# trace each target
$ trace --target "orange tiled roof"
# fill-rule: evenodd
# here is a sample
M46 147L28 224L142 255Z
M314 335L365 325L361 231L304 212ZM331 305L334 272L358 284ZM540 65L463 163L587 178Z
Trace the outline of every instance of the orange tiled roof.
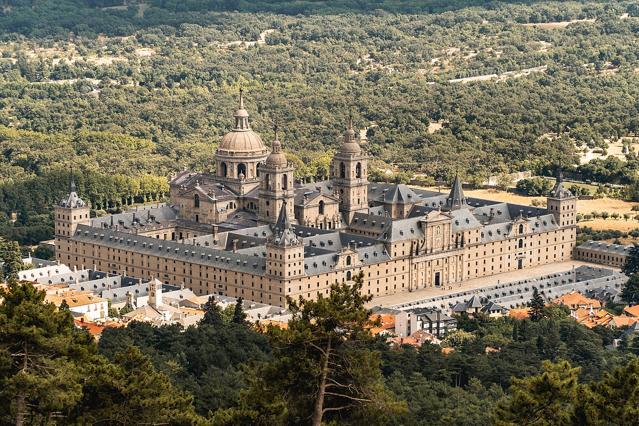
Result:
M521 320L529 317L530 312L528 308L522 308L520 309L511 309L509 312L509 316L519 320Z
M557 298L554 302L560 305L568 306L569 308L574 309L578 307L587 307L591 306L594 308L601 308L601 304L598 300L589 298L585 296L578 292L574 291L563 295Z
M378 318L380 322L380 326L376 326L371 328L376 328L391 329L395 327L395 317L394 315L384 314L375 314L370 316L370 320L374 322L378 320Z
M614 316L611 321L612 325L616 327L630 326L639 320L639 318L631 317L623 314L618 316Z
M69 292L61 295L53 294L46 295L45 300L57 306L61 306L63 299L67 304L70 308L71 307L83 306L98 303L105 302L108 300L87 292Z
M387 342L398 346L402 345L421 346L421 344L417 339L410 337L403 337L405 338L397 337L394 337L387 339Z
M109 322L102 324L98 324L98 323L79 320L74 320L76 327L85 328L92 335L97 336L101 335L105 328L116 328L123 327L123 324L114 322Z
M590 308L580 308L572 312L573 318L579 323L589 328L593 328L597 326L606 326L612 321L613 317L610 313L602 309L598 310L592 310L592 314Z
M635 317L639 317L639 305L633 305L635 306L627 307L624 309L624 313L625 312L630 316Z

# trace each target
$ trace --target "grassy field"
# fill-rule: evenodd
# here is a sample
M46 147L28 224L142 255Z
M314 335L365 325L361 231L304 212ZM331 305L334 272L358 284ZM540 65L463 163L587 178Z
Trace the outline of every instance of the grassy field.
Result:
M639 213L631 210L634 203L617 199L605 198L590 200L578 200L578 213L584 215L599 212L617 213L623 216L623 214L630 214L632 218ZM480 189L478 190L468 190L464 192L468 197L472 197L524 205L532 205L533 200L537 200L545 204L545 197L530 197L493 189ZM639 221L632 219L626 220L622 218L618 219L597 219L579 222L579 226L587 226L597 230L609 230L630 231L639 227Z

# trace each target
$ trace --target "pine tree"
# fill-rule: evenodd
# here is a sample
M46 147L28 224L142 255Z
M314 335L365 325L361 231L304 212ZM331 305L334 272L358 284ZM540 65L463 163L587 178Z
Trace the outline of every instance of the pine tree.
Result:
M549 361L544 361L542 375L533 376L520 379L516 378L512 379L512 384L509 390L509 395L501 399L493 412L493 424L505 426L526 425L565 425L572 424L571 421L577 401L579 368L572 368L568 362L564 361L554 365Z
M272 361L264 363L252 370L252 374L249 378L250 387L242 396L240 408L218 413L217 417L222 423L297 424L308 422L309 418L314 426L346 419L355 424L364 424L374 418L378 424L383 415L393 417L407 408L386 390L381 374L379 354L367 348L365 343L371 341L372 337L367 329L370 324L368 311L364 306L371 296L362 296L363 273L354 278L354 285L334 284L328 297L319 296L317 300L287 300L292 316L287 329L281 329L271 326L268 331L274 352Z
M620 295L627 303L632 304L639 304L639 274L631 274L628 280L624 286Z
M62 311L70 311L70 308L66 300L67 299L63 299L58 309Z
M204 324L208 325L219 326L224 323L221 310L214 297L210 296L207 302L205 303L204 308L205 313L203 318L200 322L201 325Z
M634 359L625 366L617 368L610 373L605 373L600 381L594 382L579 392L575 424L606 425L632 425L637 424L637 407L639 407L639 393L637 389L639 381L639 359Z
M150 359L134 346L129 346L116 355L113 364L100 357L89 366L86 374L84 395L74 412L79 424L111 424L115 425L135 423L135 424L145 424L198 425L205 422L195 413L192 403L192 397L184 392L173 387L166 375L155 370Z
M59 417L76 404L82 394L81 375L75 363L85 363L96 350L92 337L83 331L78 331L74 326L71 314L66 310L59 310L52 304L44 302L44 292L38 291L30 284L19 284L14 281L10 281L7 288L0 288L0 298L4 300L0 307L0 423L10 422L17 425L43 423L53 416Z
M22 270L24 266L22 259L20 248L17 242L13 241L8 241L4 239L0 238L0 259L3 263L3 274L5 279L18 279L18 272Z
M639 245L635 244L630 248L626 260L622 268L622 270L626 275L630 276L639 272Z
M232 322L238 324L245 324L246 322L246 315L244 311L243 310L243 300L241 297L236 300L236 302L233 315Z
M544 310L545 304L543 298L535 286L533 289L533 294L530 303L530 317L532 321L538 321L544 317Z

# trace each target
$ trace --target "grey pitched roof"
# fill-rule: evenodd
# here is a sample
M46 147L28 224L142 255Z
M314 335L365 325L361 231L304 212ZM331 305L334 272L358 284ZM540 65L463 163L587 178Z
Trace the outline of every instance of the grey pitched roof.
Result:
M474 308L472 309L479 308L477 309L482 308L482 305L480 297L476 295L473 295L467 304L469 308Z
M467 311L468 307L467 303L461 302L457 302L452 308L452 312L457 313L462 313Z
M447 198L445 207L449 210L453 210L463 208L467 206L467 201L463 191L462 184L460 180L458 175L456 175L450 192Z
M412 218L393 220L389 221L380 238L385 241L391 242L422 238L423 234L421 227L418 223L424 218L417 217Z
M410 204L418 202L421 198L417 194L404 184L399 184L389 188L391 189L383 194L383 202L386 204Z
M482 307L481 312L500 312L505 315L508 311L508 309L498 304L493 301L491 301Z
M304 206L311 202L318 197L322 195L338 203L338 199L333 194L334 188L331 181L321 181L304 185L300 185L295 188L295 192L294 201L295 205Z
M392 220L390 217L385 215L381 216L376 215L372 215L365 213L358 212L354 214L349 227L357 230L363 232L381 234L388 225Z
M623 335L626 336L631 336L634 334L639 334L639 322L635 322L624 331Z
M166 258L186 261L197 264L210 265L224 269L241 271L254 274L263 274L265 267L264 259L239 253L234 253L218 249L164 240L107 229L99 229L79 224L73 237L76 241L84 241L114 248L129 250L144 254Z
M628 255L633 245L627 245L611 244L599 241L590 240L583 243L576 248L578 248L591 250L607 254L615 254Z
M218 199L222 201L237 198L237 195L229 188L223 184L216 181L216 177L209 173L180 172L170 183L170 186L179 190L183 194L191 192L196 192L200 195L206 197L210 200Z
M385 204L406 204L421 202L421 196L410 188L405 185L401 184L375 183L370 183L368 186L368 200Z
M165 226L174 223L178 218L178 207L162 204L160 205L140 207L133 210L129 210L122 213L95 218L91 220L91 225L96 228L113 229L118 229L127 232L138 230L142 231L150 229Z

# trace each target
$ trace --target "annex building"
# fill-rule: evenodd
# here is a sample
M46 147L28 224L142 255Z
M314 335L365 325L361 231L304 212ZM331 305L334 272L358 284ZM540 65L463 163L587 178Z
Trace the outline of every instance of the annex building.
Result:
M368 158L350 122L332 162L329 180L301 185L293 180L294 166L288 161L276 136L269 149L251 126L241 93L239 107L234 116L234 128L223 137L215 153L215 173L181 172L170 181L170 201L166 204L98 218L90 218L89 207L78 195L72 181L69 193L54 209L57 259L70 266L84 267L187 287L197 294L216 294L247 299L266 304L285 306L287 296L311 298L328 293L332 283L352 280L361 271L364 275L364 292L376 296L428 287L448 286L466 280L570 259L576 240L576 200L559 179L547 199L547 209L469 198L465 196L460 179L456 176L449 194L368 181Z

